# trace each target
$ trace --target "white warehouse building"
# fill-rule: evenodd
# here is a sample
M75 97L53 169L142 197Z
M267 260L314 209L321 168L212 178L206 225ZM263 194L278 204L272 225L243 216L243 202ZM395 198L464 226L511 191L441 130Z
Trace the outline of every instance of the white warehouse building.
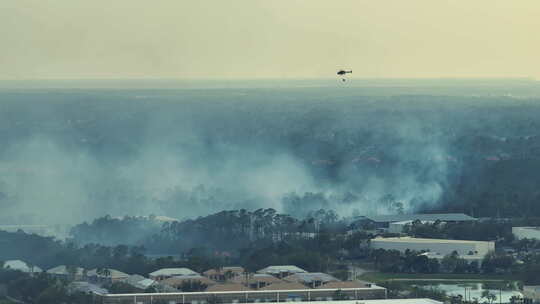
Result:
M512 232L515 237L519 240L526 239L535 239L540 240L540 227L512 227Z
M403 252L407 250L418 251L429 251L434 256L442 256L450 254L456 251L461 256L473 256L479 258L483 258L488 253L495 250L495 242L459 240L439 239L413 238L411 237L395 237L393 238L376 238L371 240L371 247L375 249L396 250Z

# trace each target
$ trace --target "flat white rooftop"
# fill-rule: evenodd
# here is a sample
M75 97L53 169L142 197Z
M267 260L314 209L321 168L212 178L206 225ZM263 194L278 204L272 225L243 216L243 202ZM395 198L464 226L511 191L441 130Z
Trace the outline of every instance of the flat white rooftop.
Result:
M409 237L392 237L390 238L376 238L371 240L373 243L373 241L377 241L403 243L462 243L460 244L467 243L473 244L482 243L487 243L489 242L481 241L462 240L440 239L417 238Z
M530 226L526 227L511 227L514 229L522 229L529 230L540 231L540 227Z

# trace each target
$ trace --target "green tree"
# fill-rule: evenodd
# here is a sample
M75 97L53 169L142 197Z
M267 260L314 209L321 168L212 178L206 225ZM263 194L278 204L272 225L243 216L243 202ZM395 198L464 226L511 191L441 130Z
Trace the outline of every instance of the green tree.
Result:
M497 298L495 294L494 294L488 290L483 290L482 294L482 298L484 298L488 300L490 304Z

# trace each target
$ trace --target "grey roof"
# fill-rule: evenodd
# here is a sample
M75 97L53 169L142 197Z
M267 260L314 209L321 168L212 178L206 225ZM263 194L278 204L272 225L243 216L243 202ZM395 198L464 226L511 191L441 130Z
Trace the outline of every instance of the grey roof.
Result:
M48 270L46 272L50 274L63 275L68 275L71 273L68 271L68 267L65 265L61 265L56 267L55 267ZM84 269L80 267L75 267L76 271L75 274L78 275L83 275L84 273Z
M446 214L409 214L387 215L375 215L365 216L364 218L371 220L375 222L392 222L413 221L417 220L424 221L434 221L438 220L443 221L475 221L476 219L465 214L461 213L448 213Z
M129 277L129 275L120 271L113 269L108 268L109 273L108 275L100 274L99 275L98 270L97 268L89 271L87 273L88 276L94 276L102 278L119 279L124 279L128 277Z
M69 289L72 291L88 293L103 294L108 294L108 290L100 287L94 284L87 282L80 281L76 282L73 282L69 284Z
M140 289L145 289L152 285L156 283L156 281L144 277L140 275L131 275L124 281L128 284Z
M338 279L328 274L318 272L320 273L297 273L286 277L282 280L289 281L290 283L290 281L306 283L319 282L317 281L324 282L339 281Z
M199 275L199 274L192 270L187 268L164 268L153 272L148 275L155 276L178 276L195 275Z
M273 274L288 273L304 273L308 272L296 266L292 265L281 265L279 266L269 266L258 271L256 272L259 273Z
M23 261L19 260L9 260L4 262L3 267L4 268L9 269L16 270L27 273L36 273L44 271L39 267L37 266L32 266Z

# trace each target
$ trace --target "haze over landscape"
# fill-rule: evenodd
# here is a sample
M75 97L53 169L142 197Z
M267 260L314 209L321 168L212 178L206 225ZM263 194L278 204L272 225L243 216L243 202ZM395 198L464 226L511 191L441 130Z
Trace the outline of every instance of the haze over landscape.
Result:
M59 0L52 4L42 1L3 1L0 18L4 48L0 49L3 129L1 202L4 207L3 217L12 217L11 222L73 222L101 215L168 213L180 218L203 215L220 209L270 207L285 211L284 201L292 192L302 197L306 192L324 194L331 201L340 201L343 195L353 195L352 201L338 208L334 202L318 202L310 209L332 206L343 212L391 212L371 204L388 194L394 196L411 213L421 206L439 206L454 181L469 168L460 158L470 147L459 141L463 137L535 136L534 126L522 131L499 127L504 118L476 108L479 103L502 115L511 113L518 102L530 108L526 113L535 113L538 83L531 78L537 76L539 42L526 34L538 24L539 3L531 1L519 7L504 1L476 1L462 5L449 2L415 1L341 1L339 7L327 1L236 1L222 2L162 1L150 4L143 1L94 1L87 3ZM346 86L329 77L340 67L355 68ZM368 80L383 77L425 78L442 77L447 80ZM481 159L504 152L504 147L494 147L476 156ZM519 78L512 80L458 80L459 77ZM205 202L187 211L183 204L194 199ZM454 119L462 120L465 115L473 115L464 125L453 126ZM87 91L81 89L117 89Z
M343 216L356 212L362 214L391 213L397 211L381 203L384 197L400 202L408 213L453 205L456 210L491 216L490 210L474 210L466 207L496 183L505 184L496 191L522 194L524 200L533 199L536 192L516 190L528 186L520 180L518 185L510 178L497 181L483 178L472 185L473 180L497 170L525 170L536 177L538 138L538 101L530 96L539 93L540 87L535 81L468 81L468 85L454 81L358 81L342 86L330 80L278 83L268 89L269 82L232 82L239 87L205 89L206 82L195 82L200 88L145 90L63 89L3 90L2 133L3 143L0 157L2 218L11 223L74 223L109 214L114 216L160 214L180 219L208 214L226 209L271 207L297 216L322 208L335 210ZM320 194L314 197L304 197L307 193ZM290 201L296 196L305 200Z

